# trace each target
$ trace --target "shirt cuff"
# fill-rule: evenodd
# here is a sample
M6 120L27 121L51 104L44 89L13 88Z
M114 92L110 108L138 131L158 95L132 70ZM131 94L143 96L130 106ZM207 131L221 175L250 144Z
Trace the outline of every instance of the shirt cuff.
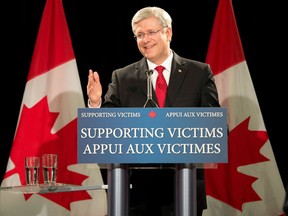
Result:
M90 99L88 99L88 103L87 103L89 108L100 108L101 106L101 102L102 104L101 98L100 101L99 105L95 107L90 105L90 101L91 103Z

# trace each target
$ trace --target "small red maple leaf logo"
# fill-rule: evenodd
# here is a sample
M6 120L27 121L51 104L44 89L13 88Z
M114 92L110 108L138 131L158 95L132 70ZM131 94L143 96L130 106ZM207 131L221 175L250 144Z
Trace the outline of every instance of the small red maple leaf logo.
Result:
M150 113L148 114L150 118L155 118L157 115L155 111L150 111L152 112L148 112Z
M222 164L218 164L216 169L205 169L205 178L210 179L208 184L206 179L206 193L211 196L226 203L239 210L242 211L242 206L245 202L249 202L261 200L261 199L253 189L251 185L257 178L243 174L237 171L238 167L262 162L269 161L269 159L260 154L261 147L265 144L268 139L267 131L254 131L248 130L248 128L250 117L249 117L241 123L231 131L230 130L228 141L228 163Z
M87 176L68 170L68 166L77 163L77 118L72 121L55 134L51 134L51 130L59 114L60 113L51 113L48 108L47 97L45 97L29 110L24 104L15 136L10 156L16 167L5 174L4 179L16 173L19 173L21 184L26 185L25 179L24 158L28 156L37 156L41 157L42 154L47 153L53 153L58 155L58 165L57 182L79 185L87 178ZM85 191L74 191L76 192L62 193L56 193L42 194L40 195L62 206L68 210L70 210L70 203L81 200L91 199L91 196ZM40 169L40 183L43 182L43 177ZM30 194L24 196L26 200L30 198Z

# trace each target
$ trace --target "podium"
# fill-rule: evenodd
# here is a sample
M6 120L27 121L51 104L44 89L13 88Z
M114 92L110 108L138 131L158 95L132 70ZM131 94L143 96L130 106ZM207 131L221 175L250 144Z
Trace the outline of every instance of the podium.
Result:
M171 166L175 169L175 216L196 216L197 212L197 200L196 196L197 178L197 166L203 164L207 163L211 164L228 162L227 139L227 131L226 108L101 108L97 109L85 108L78 108L78 163L90 163L107 164L108 194L108 216L129 216L129 191L130 187L129 176L130 164L137 164L141 167L151 164L164 164Z

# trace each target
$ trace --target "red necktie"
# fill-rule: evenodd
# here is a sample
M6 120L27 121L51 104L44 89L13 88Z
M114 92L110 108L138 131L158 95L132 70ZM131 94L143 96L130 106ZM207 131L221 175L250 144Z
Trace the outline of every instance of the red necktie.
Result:
M166 99L167 85L166 81L163 75L163 70L166 68L164 67L160 65L154 68L158 71L158 76L156 82L156 96L158 101L159 107L164 107L165 99Z

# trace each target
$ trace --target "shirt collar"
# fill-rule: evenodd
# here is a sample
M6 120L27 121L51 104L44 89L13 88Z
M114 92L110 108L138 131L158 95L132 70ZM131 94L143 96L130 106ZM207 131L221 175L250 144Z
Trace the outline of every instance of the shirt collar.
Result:
M168 57L161 65L165 67L165 71L166 69L169 73L171 69L172 60L173 56L173 52L171 51L169 56ZM153 63L147 59L147 62L149 70L152 70L150 69L154 70L157 65Z

